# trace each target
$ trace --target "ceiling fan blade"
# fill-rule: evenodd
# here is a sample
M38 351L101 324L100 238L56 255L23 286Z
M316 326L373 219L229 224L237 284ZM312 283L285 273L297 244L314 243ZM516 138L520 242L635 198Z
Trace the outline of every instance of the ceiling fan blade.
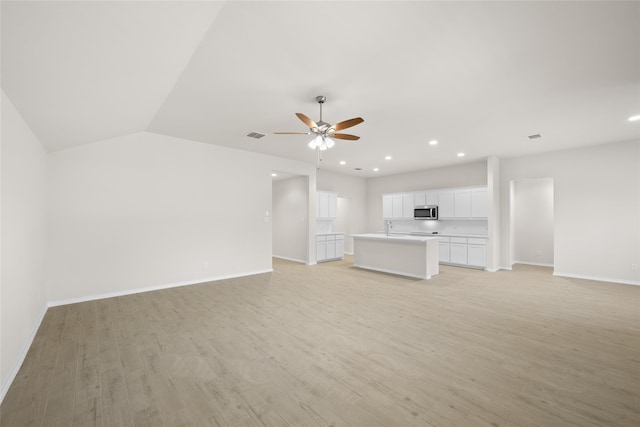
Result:
M348 134L339 133L335 133L331 135L331 138L346 140L359 140L360 138L359 136Z
M309 132L274 132L274 134L295 134L308 135L311 133Z
M359 124L363 122L365 120L357 116L357 118L354 118L337 123L331 127L337 131L349 128Z
M315 122L305 115L301 113L295 113L298 118L310 128L318 128L317 124Z

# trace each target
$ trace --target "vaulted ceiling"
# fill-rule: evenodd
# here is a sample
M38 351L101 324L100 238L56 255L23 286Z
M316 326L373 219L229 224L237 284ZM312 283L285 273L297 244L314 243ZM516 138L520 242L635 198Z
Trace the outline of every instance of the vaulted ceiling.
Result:
M361 116L365 122L344 132L362 136L358 142L338 141L335 147L322 153L322 168L366 177L477 160L490 156L508 157L589 145L640 139L640 122L629 122L627 117L640 114L640 2L319 2L271 1L18 2L2 1L2 88L49 152L134 132L147 131L315 163L317 153L307 148L307 135L273 135L273 131L304 131L308 129L293 114L300 111L316 121L319 117L315 95L327 96L322 118L329 123ZM254 131L268 135L260 139L248 138L245 134ZM542 134L542 138L528 140L531 134ZM427 143L434 138L440 142L434 147Z

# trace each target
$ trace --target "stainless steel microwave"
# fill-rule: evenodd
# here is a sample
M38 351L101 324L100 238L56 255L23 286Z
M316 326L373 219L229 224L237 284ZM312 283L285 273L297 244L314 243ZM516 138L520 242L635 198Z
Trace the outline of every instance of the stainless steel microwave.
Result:
M438 206L434 205L429 205L425 206L416 206L414 209L414 219L419 220L438 220Z

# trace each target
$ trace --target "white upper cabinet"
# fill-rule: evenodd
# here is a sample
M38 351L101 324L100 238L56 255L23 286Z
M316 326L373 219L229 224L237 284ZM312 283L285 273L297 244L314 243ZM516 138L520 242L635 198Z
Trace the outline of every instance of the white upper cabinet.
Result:
M329 205L329 217L332 218L336 218L337 216L337 194L335 193L329 193L328 203Z
M389 219L393 219L393 196L391 195L384 195L383 198L383 219L387 220Z
M428 192L422 192L414 193L414 201L416 206L434 205L438 205L438 191L430 191Z
M437 193L438 207L438 213L439 219L453 218L455 217L454 208L454 193L451 189L447 191L442 191Z
M324 192L319 193L319 194L320 218L328 218L329 216L329 194L325 192Z
M414 219L414 214L415 202L413 193L408 193L403 195L403 211L402 218L407 219Z
M413 193L390 194L383 195L383 219L388 220L413 219L414 211L414 197Z
M336 218L337 214L337 193L321 191L316 191L316 218L327 219L332 219Z
M471 190L454 190L454 213L456 218L471 218Z
M448 189L418 192L389 194L383 195L383 216L384 220L414 219L414 206L437 205L439 209L439 220L466 219L488 219L488 194L486 186L476 188L470 188Z
M471 190L471 218L488 218L488 192L486 188L477 188Z
M436 192L427 192L425 193L426 197L426 205L437 205L438 203L438 193Z
M397 219L402 219L403 217L403 195L401 194L396 194L398 195L393 195L392 210L393 208L392 218Z

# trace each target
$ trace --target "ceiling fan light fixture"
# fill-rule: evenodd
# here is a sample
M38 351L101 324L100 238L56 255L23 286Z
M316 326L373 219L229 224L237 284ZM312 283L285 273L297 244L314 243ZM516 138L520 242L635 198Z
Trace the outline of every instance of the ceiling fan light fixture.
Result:
M365 120L360 117L358 117L332 124L323 121L322 116L322 104L326 101L326 97L317 95L316 100L319 104L320 110L320 120L315 122L302 113L294 113L305 125L309 127L309 132L274 132L277 134L300 134L315 135L312 140L308 143L309 148L313 150L317 149L323 151L331 148L336 144L332 138L343 140L350 140L355 141L361 139L358 136L344 133L335 133L338 131L352 127L361 123Z
M331 148L335 145L335 141L332 139L328 137L324 137L323 139L325 142L327 146L327 148Z
M314 149L318 148L322 149L321 147L323 143L321 135L318 134L310 141L308 145L310 149L316 150Z

